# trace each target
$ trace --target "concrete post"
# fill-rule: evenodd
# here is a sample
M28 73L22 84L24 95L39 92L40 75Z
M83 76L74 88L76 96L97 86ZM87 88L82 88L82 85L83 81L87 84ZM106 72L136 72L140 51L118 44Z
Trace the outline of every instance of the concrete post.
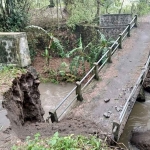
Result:
M139 102L145 102L145 93L143 88L143 86L140 90L139 94L136 100Z
M119 44L119 48L122 49L122 34L119 34L119 42L118 40Z
M83 101L82 93L81 88L81 84L78 80L76 83L77 86L76 90L77 100L79 101Z
M114 141L116 141L117 142L119 138L119 137L120 123L119 125L118 121L114 121L113 123L112 134L113 132Z
M131 26L132 25L128 24L128 29L127 30L128 32L127 37L130 37L130 28Z
M111 57L112 49L110 46L108 49L109 50L108 55L108 62L111 63L112 63Z
M135 15L135 23L134 27L137 27L137 15Z
M58 122L58 119L57 114L55 110L50 111L49 113L51 120L52 124L54 122Z
M95 67L94 74L95 72L95 77L93 77L97 80L99 80L98 69L98 65L95 61L94 65Z

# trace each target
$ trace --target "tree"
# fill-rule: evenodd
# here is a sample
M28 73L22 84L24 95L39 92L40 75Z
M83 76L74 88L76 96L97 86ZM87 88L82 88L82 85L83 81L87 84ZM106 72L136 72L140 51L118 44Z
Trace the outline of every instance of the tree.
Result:
M27 16L30 5L28 4L30 4L28 0L0 0L0 22L1 22L0 26L0 30L5 31L16 31L21 29L25 27L27 23L27 20L28 16Z
M96 0L97 4L97 7L96 18L100 16L100 0Z

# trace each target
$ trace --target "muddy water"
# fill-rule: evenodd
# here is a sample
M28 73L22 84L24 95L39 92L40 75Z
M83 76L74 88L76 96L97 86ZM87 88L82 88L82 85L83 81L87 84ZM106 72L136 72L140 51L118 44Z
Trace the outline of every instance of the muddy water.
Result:
M54 110L68 93L73 89L75 85L73 84L71 84L67 83L69 84L60 85L49 83L45 84L41 83L39 87L40 92L41 96L42 97L40 97L43 108L45 112L44 119L46 119L49 115L49 113L47 113L51 110ZM66 107L73 98L75 95L75 93L72 94L74 95L71 95L63 105L59 108L57 112L58 116L61 114L61 113Z
M2 102L3 98L1 94L0 95L0 129L4 129L4 130L9 127L10 123L9 119L6 117L7 113L7 111L6 110L2 108Z
M134 107L129 118L125 127L124 132L121 137L119 142L123 143L131 150L136 150L138 149L131 145L130 146L129 140L131 131L135 128L139 128L137 127L144 129L150 129L150 94L148 93L146 93L146 102L142 103L136 102Z

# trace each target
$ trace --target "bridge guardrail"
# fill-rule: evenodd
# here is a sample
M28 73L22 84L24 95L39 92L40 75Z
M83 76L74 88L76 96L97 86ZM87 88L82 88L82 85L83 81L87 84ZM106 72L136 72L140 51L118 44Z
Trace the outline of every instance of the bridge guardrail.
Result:
M112 128L113 133L113 137L116 142L119 138L122 132L122 129L121 129L123 125L125 125L126 122L128 117L130 113L129 113L134 105L134 104L136 100L137 99L131 100L134 98L134 94L138 91L136 90L141 90L139 89L141 85L142 87L142 84L146 76L148 69L148 68L150 64L150 54L149 56L145 66L144 67L144 68L141 73L132 90L122 110L122 112L121 112L118 120L113 122L113 130ZM130 110L128 111L127 110L129 106L130 104ZM126 113L128 112L128 114ZM124 120L125 118L126 120Z
M111 61L111 57L115 52L118 48L122 49L122 42L125 38L126 37L130 37L130 32L133 27L137 27L137 15L135 15L132 20L126 27L123 31L119 36L116 41L112 44L99 60L93 64L93 66L89 71L81 80L76 82L76 86L72 89L70 93L67 94L67 95L55 109L49 112L52 123L54 122L58 122L58 121L60 118L73 102L77 99L79 101L83 101L82 92L84 89L92 80L94 77L97 80L99 80L99 76L98 74L100 71L104 66L107 62L109 63L113 62ZM74 91L76 94L76 95L73 99L60 115L58 116L56 111L60 108L63 103L71 96ZM105 61L103 63L102 60L106 57ZM99 63L102 62L102 63L99 67ZM84 81L87 79L87 80L86 84ZM89 79L86 78L90 77Z

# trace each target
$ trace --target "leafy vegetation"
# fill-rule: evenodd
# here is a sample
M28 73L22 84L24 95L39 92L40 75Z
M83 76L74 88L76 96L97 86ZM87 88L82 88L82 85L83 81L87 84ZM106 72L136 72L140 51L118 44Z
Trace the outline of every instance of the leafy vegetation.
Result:
M21 75L21 74L26 72L26 69L22 69L18 67L10 66L2 66L0 69L0 86L4 85L7 86L5 85L10 86L12 84L12 80L16 77L20 75Z
M29 6L29 1L27 0L0 0L0 23L1 21L0 27L0 31L18 31L23 30L26 25L27 25L28 19L28 12L29 8L30 4Z
M35 137L32 141L28 136L26 142L21 144L22 145L14 145L12 148L12 150L84 150L110 150L112 149L108 147L105 142L99 139L94 136L87 137L79 135L80 136L68 135L70 136L60 137L58 133L57 131L53 136L54 137L43 139L40 138L40 134L37 133L35 136Z

